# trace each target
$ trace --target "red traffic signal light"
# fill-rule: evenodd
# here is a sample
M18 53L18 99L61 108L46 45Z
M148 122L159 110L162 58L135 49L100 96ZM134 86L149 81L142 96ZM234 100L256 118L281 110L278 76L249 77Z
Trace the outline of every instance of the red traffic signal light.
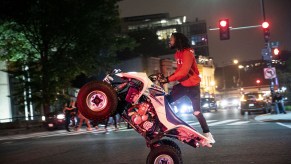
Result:
M273 51L274 55L278 55L280 52L278 48L275 48Z
M256 80L256 83L259 84L262 82L260 80Z
M225 27L227 25L227 21L225 20L221 20L219 24L220 24L221 27Z
M220 36L220 40L226 40L230 39L230 34L229 23L229 19L223 19L219 20L219 28Z
M263 22L262 24L262 28L266 29L269 28L269 23L267 22Z
M265 42L269 42L270 38L270 32L269 27L269 23L265 21L266 22L263 22L261 26L262 26L264 34L264 38Z

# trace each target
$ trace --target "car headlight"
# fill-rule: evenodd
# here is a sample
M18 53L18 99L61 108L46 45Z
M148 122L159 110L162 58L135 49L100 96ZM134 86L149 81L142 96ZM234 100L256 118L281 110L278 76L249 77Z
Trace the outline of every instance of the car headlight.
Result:
M232 104L237 105L239 104L239 101L238 100L234 100L233 99Z
M65 117L65 115L63 114L58 114L57 117L57 119L64 119Z
M204 103L202 107L206 108L209 107L209 103L205 103L205 105Z
M46 120L45 116L43 116L41 117L42 121L45 121Z
M225 100L222 100L221 105L221 106L225 106L229 103Z

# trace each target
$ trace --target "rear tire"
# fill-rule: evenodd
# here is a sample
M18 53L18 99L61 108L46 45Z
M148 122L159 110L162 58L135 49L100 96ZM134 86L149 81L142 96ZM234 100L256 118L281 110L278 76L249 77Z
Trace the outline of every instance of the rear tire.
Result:
M181 164L183 163L181 155L177 149L172 146L164 144L161 144L161 145L152 149L151 150L147 157L147 161L146 164L159 164L165 162L171 164Z
M111 85L108 84L104 82L94 81L93 81L84 85L80 90L77 97L77 106L82 115L88 119L102 121L108 118L113 115L116 111L118 103L118 100L116 92Z

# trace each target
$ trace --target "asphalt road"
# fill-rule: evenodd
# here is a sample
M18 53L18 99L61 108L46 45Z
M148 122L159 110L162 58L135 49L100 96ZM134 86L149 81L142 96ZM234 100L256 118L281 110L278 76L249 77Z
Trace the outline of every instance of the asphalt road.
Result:
M62 130L50 132L42 132L23 135L5 136L0 137L0 163L3 164L25 163L30 164L44 164L48 163L53 164L91 163L102 164L141 164L145 163L149 150L146 146L143 138L133 130L129 130L123 127L118 132L110 131L106 133L101 129L90 132L82 131L69 133ZM184 164L207 164L211 163L226 164L245 164L249 163L284 164L291 163L291 123L279 124L275 122L270 123L260 122L254 120L255 115L249 115L241 116L238 110L227 110L223 109L216 112L206 113L204 114L207 120L211 130L216 140L216 144L211 148L193 148L176 140L181 149ZM193 115L182 115L181 117L186 120L199 131L202 130Z

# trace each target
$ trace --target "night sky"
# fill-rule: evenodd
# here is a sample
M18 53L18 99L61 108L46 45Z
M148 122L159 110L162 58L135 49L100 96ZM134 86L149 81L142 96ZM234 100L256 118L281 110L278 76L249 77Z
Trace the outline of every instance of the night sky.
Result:
M194 21L196 18L207 21L207 26L216 27L218 26L218 20L222 18L229 18L231 27L258 25L263 21L261 6L261 0L124 0L119 2L120 12L120 16L123 17L161 13L170 13L170 17L181 16L187 16L187 21ZM231 39L227 41L219 41L219 31L208 31L210 56L213 57L217 65L231 64L232 60L235 58L241 61L246 61L256 59L261 59L261 50L264 46L263 33L259 27L255 29L251 29L231 31ZM265 0L265 7L267 20L270 22L271 34L271 41L280 41L280 49L291 51L291 0Z

